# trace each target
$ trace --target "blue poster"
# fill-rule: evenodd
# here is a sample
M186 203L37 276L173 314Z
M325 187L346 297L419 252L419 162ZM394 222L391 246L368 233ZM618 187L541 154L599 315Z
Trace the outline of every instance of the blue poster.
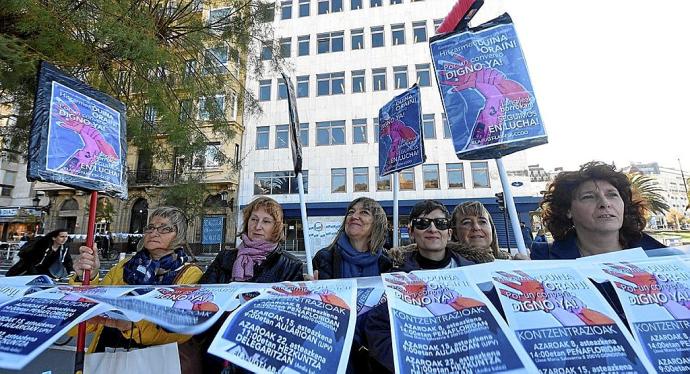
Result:
M223 234L224 234L224 216L207 216L203 217L202 228L202 245L219 244L224 242Z
M126 166L124 161L126 157L126 125L124 104L61 72L49 64L43 63L41 67L31 128L27 177L30 181L38 180L60 184L88 191L98 191L125 199L127 195Z
M456 154L461 159L481 159L498 158L534 146L547 143L547 138L528 73L525 60L512 22L509 15L505 15L469 31L431 38L430 46L437 82L451 131Z
M421 120L421 101L419 87L415 84L409 89L396 97L381 108L379 112L379 175L383 176L422 164L425 159L423 139L420 128Z

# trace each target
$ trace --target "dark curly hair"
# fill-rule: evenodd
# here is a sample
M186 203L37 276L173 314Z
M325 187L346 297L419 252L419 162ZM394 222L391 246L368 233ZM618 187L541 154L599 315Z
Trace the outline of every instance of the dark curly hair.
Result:
M607 181L617 189L624 204L624 214L622 226L619 232L619 242L625 247L641 238L641 233L646 224L643 212L643 202L639 200L634 200L629 179L625 174L616 170L614 166L601 162L593 161L582 165L578 171L568 171L559 173L548 187L540 206L542 210L542 220L553 236L555 240L563 240L574 227L572 220L567 215L576 191L583 182L594 180Z

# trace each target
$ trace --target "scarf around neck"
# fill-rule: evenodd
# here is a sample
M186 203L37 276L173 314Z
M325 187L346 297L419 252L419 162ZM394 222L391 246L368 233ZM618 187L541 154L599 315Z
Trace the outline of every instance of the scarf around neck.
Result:
M341 266L342 278L347 278L373 276L381 275L378 264L382 251L380 247L374 255L369 251L361 252L353 248L346 234L343 231L338 238L336 250L339 251L342 258Z
M266 259L267 255L278 247L278 243L266 241L261 239L256 240L252 240L245 234L241 234L242 243L237 247L238 251L238 254L232 267L232 279L235 281L245 281L254 277L254 267L260 264Z
M172 253L164 256L157 260L152 259L146 248L139 251L128 261L123 265L123 277L125 282L130 285L168 285L173 283L176 277L183 266L189 259L182 248L178 248ZM165 273L157 275L160 269Z

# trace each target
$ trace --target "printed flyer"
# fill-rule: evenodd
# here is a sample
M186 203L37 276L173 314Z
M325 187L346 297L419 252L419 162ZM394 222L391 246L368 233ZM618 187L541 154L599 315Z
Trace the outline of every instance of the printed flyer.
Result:
M574 269L566 268L502 271L493 272L494 284L499 292L499 298L509 324L541 373L639 373L654 372L653 368L614 311L589 281Z
M659 373L690 373L690 268L687 263L680 261L676 258L665 258L656 261L636 262L621 262L602 264L602 270L607 273L618 295L635 337L641 345L647 356Z
M421 99L419 87L415 84L408 90L394 98L379 110L379 143L379 175L383 176L421 164L425 161L424 144L422 139L421 122Z
M371 277L355 278L357 282L357 315L362 316L376 306L386 301L382 280L380 276L375 277Z
M493 306L480 290L459 271L418 271L410 273L394 273L382 275L389 307L394 361L396 373L456 373L460 372L489 373L502 372L507 373L532 372L536 370L526 353Z
M212 343L208 352L254 372L269 372L273 373L296 372L312 374L335 373L345 373L355 327L356 283L354 279L296 283L290 282L280 283L262 291L261 295L246 302L229 317Z

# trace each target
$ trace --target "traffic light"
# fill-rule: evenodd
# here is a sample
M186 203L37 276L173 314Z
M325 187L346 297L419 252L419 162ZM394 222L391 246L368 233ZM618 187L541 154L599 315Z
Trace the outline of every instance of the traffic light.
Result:
M503 211L505 208L505 204L503 191L495 194L496 200L497 203L500 211Z

